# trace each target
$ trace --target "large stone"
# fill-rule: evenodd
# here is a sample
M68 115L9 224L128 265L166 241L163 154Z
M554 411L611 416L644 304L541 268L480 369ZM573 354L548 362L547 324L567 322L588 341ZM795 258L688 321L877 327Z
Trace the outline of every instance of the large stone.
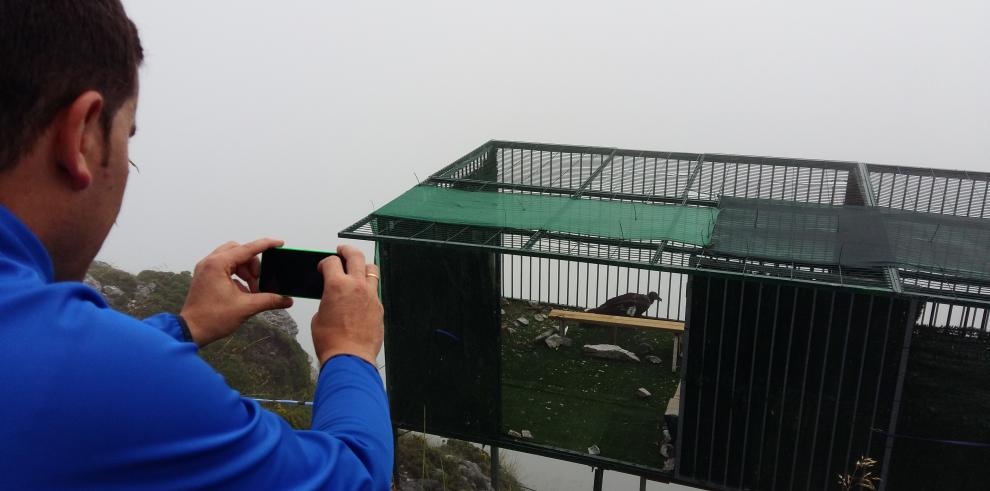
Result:
M600 455L601 452L599 447L596 445L592 445L592 446L588 448L588 453L592 455Z
M258 314L257 317L294 338L295 338L298 333L298 326L286 310L274 310L263 312Z
M547 319L547 317L542 314L538 313L533 316L534 318L537 322L541 322Z
M521 433L521 437L525 439L532 439L533 437L532 433L528 430L522 430Z
M523 317L519 317L516 321L520 324L524 326L528 326L530 322L527 318Z
M511 437L516 438L522 438L522 436L519 432L510 429L507 434Z
M636 391L636 395L640 398L647 398L651 397L652 394L645 388L639 387Z
M470 489L483 490L492 490L492 488L489 477L483 472L478 464L468 461L463 461L458 468L458 472L470 485Z
M528 304L531 308L539 308L539 302L535 300L530 300L529 299Z
M634 354L616 345L604 344L588 345L583 346L583 351L586 355L594 357L606 359L621 360L640 362L640 359Z
M573 343L573 339L565 337L558 334L553 334L544 339L545 343L549 348L553 349L557 349L561 346L570 347Z
M145 284L144 283L140 284L136 287L135 294L136 299L142 300L146 299L149 295L155 291L156 284L152 282Z
M539 344L543 342L549 337L554 334L554 330L546 330L543 332L535 338L534 339L534 344Z
M112 298L122 296L125 294L119 287L112 285L105 285L102 290L104 294L108 297Z
M645 358L649 363L654 364L658 364L656 365L662 364L662 359L654 355L650 355L645 357Z

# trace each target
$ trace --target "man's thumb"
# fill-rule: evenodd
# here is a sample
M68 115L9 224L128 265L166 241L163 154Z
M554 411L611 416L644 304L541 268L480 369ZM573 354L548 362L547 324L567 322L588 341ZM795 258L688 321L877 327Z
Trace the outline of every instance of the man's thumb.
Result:
M258 293L250 295L250 304L255 313L272 310L289 308L293 305L293 301L291 297L283 296L271 293Z

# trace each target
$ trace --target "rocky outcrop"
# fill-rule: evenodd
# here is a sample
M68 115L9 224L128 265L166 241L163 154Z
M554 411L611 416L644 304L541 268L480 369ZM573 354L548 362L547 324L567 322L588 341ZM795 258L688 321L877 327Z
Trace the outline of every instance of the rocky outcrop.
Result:
M286 310L275 310L259 313L257 317L292 337L295 338L299 331L298 326Z

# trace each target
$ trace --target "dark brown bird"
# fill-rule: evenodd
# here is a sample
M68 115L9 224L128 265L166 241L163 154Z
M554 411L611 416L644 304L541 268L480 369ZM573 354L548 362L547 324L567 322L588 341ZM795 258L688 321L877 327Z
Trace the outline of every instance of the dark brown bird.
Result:
M652 304L655 301L659 299L659 295L655 292L650 292L646 295L635 293L628 293L611 298L598 307L586 311L592 313L623 316L638 317L644 314Z

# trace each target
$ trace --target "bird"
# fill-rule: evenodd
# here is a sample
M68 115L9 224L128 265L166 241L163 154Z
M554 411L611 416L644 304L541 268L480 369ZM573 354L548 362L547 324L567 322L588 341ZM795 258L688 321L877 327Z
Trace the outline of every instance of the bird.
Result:
M611 298L601 305L595 308L585 311L591 313L635 317L639 317L647 311L654 301L660 300L657 292L651 292L645 295L637 293L628 293Z

